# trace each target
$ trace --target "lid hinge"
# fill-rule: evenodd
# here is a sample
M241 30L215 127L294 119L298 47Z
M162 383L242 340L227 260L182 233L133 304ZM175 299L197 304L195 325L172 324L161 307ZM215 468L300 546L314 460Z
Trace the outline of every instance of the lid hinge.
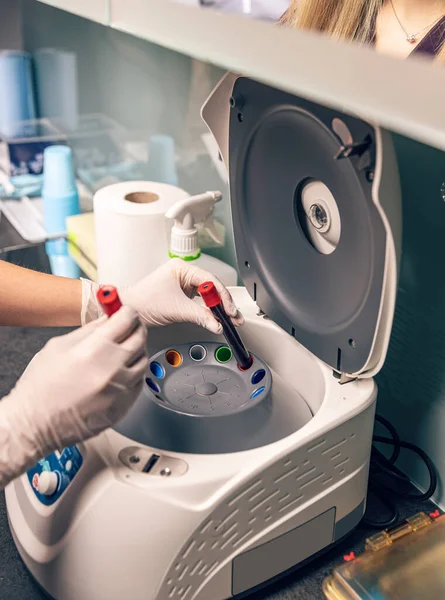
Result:
M372 142L371 136L369 134L363 141L359 142L342 145L335 156L335 160L351 158L353 156L360 156L365 153L368 149Z
M338 372L334 370L333 373L334 378L337 379L339 384L342 385L346 384L357 380L357 377L353 377L345 373L339 372Z

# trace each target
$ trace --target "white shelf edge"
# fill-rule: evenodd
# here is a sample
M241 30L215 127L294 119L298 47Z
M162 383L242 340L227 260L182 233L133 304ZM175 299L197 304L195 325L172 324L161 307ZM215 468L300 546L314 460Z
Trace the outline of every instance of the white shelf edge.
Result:
M186 55L247 76L314 101L375 122L388 129L445 151L445 68L420 59L401 60L377 54L374 50L347 43L341 43L307 32L285 30L269 23L182 5L170 0L110 0L110 25L114 28Z
M78 16L91 20L103 25L109 25L110 19L110 9L108 0L38 0L39 2Z

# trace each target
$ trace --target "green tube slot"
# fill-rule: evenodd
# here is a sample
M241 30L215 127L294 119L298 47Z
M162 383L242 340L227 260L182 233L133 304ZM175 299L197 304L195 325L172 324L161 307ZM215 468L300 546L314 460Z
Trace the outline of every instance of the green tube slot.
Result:
M215 353L215 357L218 362L222 364L228 363L232 358L233 355L231 349L227 346L222 346L217 349Z

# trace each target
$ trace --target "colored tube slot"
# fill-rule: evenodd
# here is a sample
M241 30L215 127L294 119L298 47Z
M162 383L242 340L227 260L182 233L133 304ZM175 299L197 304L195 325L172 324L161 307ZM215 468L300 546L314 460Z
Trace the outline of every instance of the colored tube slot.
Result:
M179 367L182 363L182 357L180 353L178 351L174 350L169 350L168 352L167 350L165 357L168 364L175 368Z
M260 383L264 378L266 374L265 370L264 369L260 369L254 373L251 379L251 383L254 385L256 385Z
M160 379L164 378L165 374L165 370L163 366L156 362L152 362L150 365L150 369L153 374L156 378Z
M197 344L191 347L189 352L190 356L195 362L199 362L205 359L207 354L207 352L206 348L199 344Z
M236 329L231 320L224 310L221 299L217 290L212 282L205 282L197 289L206 305L212 312L216 319L221 323L223 330L223 334L229 347L230 347L240 369L247 370L251 367L253 361L251 356L245 347Z
M222 346L217 349L215 353L215 357L218 362L222 364L228 363L232 358L233 355L231 349L227 346Z
M157 394L160 393L160 388L158 384L151 379L147 377L146 381L147 385Z
M265 388L264 386L256 390L251 394L250 398L253 399L257 398L259 396L264 392Z
M97 293L97 298L105 314L109 317L111 316L120 309L122 305L116 288L112 286L102 286Z

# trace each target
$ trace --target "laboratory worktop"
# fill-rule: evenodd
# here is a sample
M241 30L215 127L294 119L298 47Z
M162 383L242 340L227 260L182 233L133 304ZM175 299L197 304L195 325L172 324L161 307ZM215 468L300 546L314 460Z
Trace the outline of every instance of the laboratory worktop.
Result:
M366 537L375 532L364 526L359 526L356 530L337 546L299 570L265 589L250 596L256 600L323 600L322 585L324 578L330 574L334 568L343 562L343 556L353 551L357 554L363 551ZM35 353L52 337L64 333L63 329L47 329L13 328L0 328L0 346L2 350L0 358L0 398L8 393ZM0 492L0 600L43 600L47 598L34 582L22 562L12 540L8 525L4 496ZM430 512L436 509L431 502L404 501L394 499L402 519L421 511ZM380 513L379 507L370 502L370 518L381 520L387 516ZM132 600L130 589L127 597Z

